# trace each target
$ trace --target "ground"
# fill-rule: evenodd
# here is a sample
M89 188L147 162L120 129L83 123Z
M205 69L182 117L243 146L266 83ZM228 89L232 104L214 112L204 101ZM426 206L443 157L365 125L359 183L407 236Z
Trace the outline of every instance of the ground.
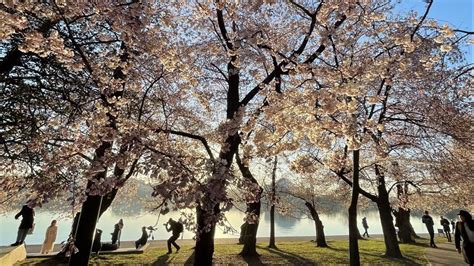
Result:
M277 242L278 249L270 249L266 247L268 242L258 242L258 249L259 257L249 258L244 258L238 255L242 247L228 240L221 242L217 240L214 256L214 261L216 264L235 265L243 265L247 264L254 265L315 265L338 264L348 264L348 241L340 238L328 239L329 248L317 248L314 243L307 240L283 240ZM182 247L179 253L174 253L169 255L165 254L167 250L164 242L160 241L161 244L155 245L147 249L144 254L134 255L101 255L91 258L91 265L112 265L116 264L127 265L131 264L150 265L164 265L168 264L181 265L193 264L193 245L188 241L182 241ZM366 264L389 265L421 265L436 264L429 260L425 254L428 254L427 244L427 240L421 240L416 244L411 245L407 244L399 244L405 259L390 259L383 256L384 249L384 244L382 239L359 240L361 259L361 263ZM58 261L53 260L35 259L28 259L21 264L24 265L58 265ZM437 243L446 241L442 239L437 239ZM447 250L453 247L444 248Z

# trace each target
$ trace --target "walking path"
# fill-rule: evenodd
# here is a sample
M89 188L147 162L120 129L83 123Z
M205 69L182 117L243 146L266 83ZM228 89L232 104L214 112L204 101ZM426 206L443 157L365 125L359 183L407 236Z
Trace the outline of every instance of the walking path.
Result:
M426 248L425 253L426 257L430 263L430 265L468 265L464 261L462 255L457 253L455 246L453 242L449 242L447 243L443 243L437 244L438 248Z

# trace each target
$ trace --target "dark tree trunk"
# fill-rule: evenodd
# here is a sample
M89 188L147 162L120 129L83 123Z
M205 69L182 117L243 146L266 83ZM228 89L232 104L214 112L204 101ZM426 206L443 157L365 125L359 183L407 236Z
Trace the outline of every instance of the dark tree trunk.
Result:
M417 236L410 222L410 209L397 208L399 209L397 211L393 211L395 218L396 223L395 221L396 228L397 226L399 230L398 235L399 238L402 243L416 243L415 238L416 240Z
M243 238L243 243L244 245L242 250L239 255L246 256L257 256L259 255L256 250L256 237L258 229L259 223L258 218L259 220L261 204L260 199L258 202L252 203L247 204L247 212L253 213L254 214L258 217L256 222L254 223L250 223L246 222L245 230Z
M270 220L270 233L269 248L276 248L275 239L275 208L276 188L276 184L275 184L277 164L277 157L275 156L273 169L272 174L272 181L271 188L272 190L271 195L271 199Z
M203 210L199 205L196 209L197 221L197 230L198 230L195 248L194 257L194 265L205 266L211 266L213 257L214 247L215 224L214 219L209 220L207 219L213 215ZM216 205L215 211L219 211L219 207ZM206 230L206 228L210 228L210 230ZM210 227L206 227L209 225L210 223Z
M247 215L251 215L257 218L253 223L245 222L241 233L242 237L238 242L244 245L240 255L245 256L257 256L259 255L256 250L256 239L259 223L260 214L261 210L261 200L260 202L261 194L263 189L261 188L248 167L242 163L238 150L237 149L236 157L236 161L239 168L244 178L249 181L254 185L258 186L259 190L255 196L255 198L250 201L246 203L247 207L246 211Z
M275 207L276 206L272 205L270 211L270 235L269 244L269 248L276 248L275 239Z
M309 202L305 202L306 207L307 207L310 212L312 219L314 220L316 232L316 246L321 247L327 247L327 243L326 243L324 231L324 227L314 206L314 205Z
M363 236L361 235L359 230L357 227L357 233L359 241L360 240L364 240Z
M360 265L360 260L358 244L358 235L361 233L358 233L357 220L357 208L359 192L359 150L355 150L353 153L353 179L351 203L349 209L349 245L350 261L350 265L356 266Z
M400 250L397 238L396 233L395 227L393 223L392 210L389 200L388 193L386 189L384 176L381 172L378 166L376 164L375 168L377 176L379 180L378 189L379 196L377 201L377 205L379 212L382 227L386 249L385 255L389 257L396 258L401 258L403 257Z
M71 260L71 265L87 265L89 260L91 247L92 247L93 239L95 232L96 224L99 217L109 208L115 197L117 190L113 190L112 192L103 196L88 196L86 200L82 205L78 228L77 228L75 245L80 251L72 256Z

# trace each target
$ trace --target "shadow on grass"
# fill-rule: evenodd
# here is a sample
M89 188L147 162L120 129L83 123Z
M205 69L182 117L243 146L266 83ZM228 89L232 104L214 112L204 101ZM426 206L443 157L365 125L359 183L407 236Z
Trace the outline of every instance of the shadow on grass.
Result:
M185 262L184 265L192 265L194 264L194 260L195 252L193 247L193 252L188 258Z
M169 254L164 254L159 257L158 258L152 265L163 265L167 264L168 258L169 258Z
M247 264L252 266L255 265L257 266L264 265L260 259L260 256L258 255L254 256L242 256L242 257Z
M306 258L293 253L287 252L277 248L276 249L272 248L265 247L261 247L261 249L265 250L271 253L279 256L285 259L290 263L294 265L309 265L314 264L314 262ZM248 264L251 265L253 264Z

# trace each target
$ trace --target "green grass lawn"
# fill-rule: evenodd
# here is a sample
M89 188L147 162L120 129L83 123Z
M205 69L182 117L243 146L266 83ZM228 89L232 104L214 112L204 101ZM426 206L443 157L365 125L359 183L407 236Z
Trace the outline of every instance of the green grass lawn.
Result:
M334 241L328 241L330 248L318 248L310 241L277 242L278 249L270 249L266 247L267 243L258 243L258 249L259 257L249 258L244 258L238 255L241 250L242 246L235 244L217 244L215 247L214 260L215 264L236 265L244 265L242 264L259 265L263 264L270 265L306 265L349 264L348 247L348 241L340 240ZM193 246L182 246L181 250L177 253L167 255L165 247L152 247L146 250L145 254L131 255L100 255L91 259L91 265L164 265L168 264L177 265L188 265L193 263ZM405 258L399 260L389 259L383 256L385 248L383 241L379 240L363 240L359 241L360 254L362 264L393 265L428 265L424 250L427 246L427 240L418 240L418 244L400 244L401 249ZM58 261L41 259L30 259L25 261L21 265L58 265ZM441 239L437 239L438 243L443 241Z

